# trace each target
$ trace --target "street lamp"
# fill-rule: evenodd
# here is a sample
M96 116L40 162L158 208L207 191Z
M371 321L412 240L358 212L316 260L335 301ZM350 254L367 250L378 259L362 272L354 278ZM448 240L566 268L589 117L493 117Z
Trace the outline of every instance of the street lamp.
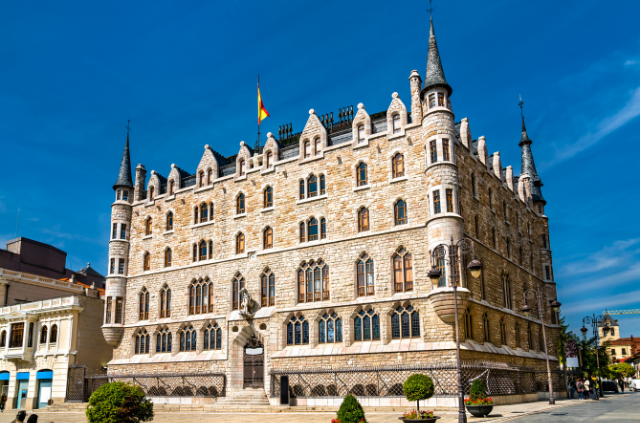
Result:
M583 320L583 327L581 330L584 336L588 330L585 326L588 324L592 325L592 329L596 340L596 357L598 373L598 381L599 389L595 389L596 395L596 401L599 393L601 397L604 397L604 391L602 390L602 386L600 370L599 361L599 332L598 328L600 324L606 321L605 317L601 315L596 316L594 313L592 316L586 316ZM608 333L608 328L606 322L603 331L606 336L605 327Z
M456 351L457 365L458 387L458 400L459 404L458 423L467 423L464 402L464 393L462 383L462 377L460 349L457 296L457 290L460 279L459 268L459 258L458 254L462 255L473 251L473 259L467 266L473 278L478 278L481 274L483 265L475 256L474 241L464 238L455 243L451 237L451 245L440 244L433 249L432 256L432 269L428 272L428 276L432 284L438 286L442 274L436 265L441 259L443 263L448 263L450 270L450 281L453 288L454 296L455 329L456 337Z
M525 317L529 317L532 308L527 304L527 300L537 299L538 303L538 316L541 324L542 330L548 376L549 394L549 404L555 404L555 400L553 394L553 389L552 380L549 362L547 343L544 319L544 298L555 294L553 286L545 285L544 288L540 287L538 289L532 288L524 292L525 305L521 309ZM550 304L551 309L556 313L561 305L557 300L553 300Z

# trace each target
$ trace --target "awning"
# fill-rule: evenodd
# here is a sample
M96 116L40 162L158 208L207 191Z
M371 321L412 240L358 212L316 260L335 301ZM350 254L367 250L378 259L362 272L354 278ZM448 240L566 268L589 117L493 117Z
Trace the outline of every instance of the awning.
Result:
M0 372L0 381L8 381L10 378L10 373L8 372Z
M37 374L37 380L44 379L52 379L53 377L53 371L47 370L45 371L38 371Z
M21 372L17 373L17 380L29 380L30 374L29 372Z

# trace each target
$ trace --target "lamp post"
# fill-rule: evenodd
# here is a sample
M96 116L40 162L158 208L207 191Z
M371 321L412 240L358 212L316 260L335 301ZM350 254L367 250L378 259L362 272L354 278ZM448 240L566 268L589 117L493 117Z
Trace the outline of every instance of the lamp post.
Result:
M464 402L464 393L462 383L462 377L460 349L457 296L457 288L460 280L459 265L459 258L458 254L462 255L472 251L474 257L467 267L470 271L472 277L477 278L481 275L482 268L482 264L475 256L474 241L467 239L462 239L455 243L452 237L450 245L444 244L440 244L434 248L431 256L432 260L432 269L428 272L428 276L433 285L438 285L442 276L442 272L438 269L437 265L438 261L442 260L443 268L445 263L449 265L450 273L450 283L453 288L454 296L455 329L456 337L456 352L458 384L458 401L459 405L458 414L458 423L467 423ZM446 285L446 274L444 284Z
M536 299L538 303L538 315L542 329L544 347L548 377L549 393L549 404L554 405L555 401L553 393L553 387L549 361L544 318L545 297L554 296L555 293L553 287L545 284L544 289L541 287L537 288L532 288L524 292L525 305L521 309L526 318L530 315L531 309L527 304L528 300L532 300ZM561 305L557 300L553 300L550 305L553 311L556 313Z
M604 397L602 389L601 375L599 363L599 329L598 331L599 324L606 321L605 317L601 315L596 316L594 313L592 316L586 316L583 320L583 328L582 326L581 331L585 336L588 330L585 326L589 324L592 325L592 329L596 340L596 357L598 373L598 381L599 389L595 389L596 395L596 400L599 399L598 395ZM605 335L610 330L606 322L603 329Z

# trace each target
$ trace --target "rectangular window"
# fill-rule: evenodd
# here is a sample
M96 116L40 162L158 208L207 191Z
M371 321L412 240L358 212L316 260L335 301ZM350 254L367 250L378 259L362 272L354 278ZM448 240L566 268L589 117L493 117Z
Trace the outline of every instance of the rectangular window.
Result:
M550 266L549 268L549 266L545 266L545 275L547 280L551 280Z
M109 273L111 274L115 274L115 260L116 259L112 258L110 260L110 269Z
M126 239L126 224L121 224L120 233L120 239Z
M122 319L123 301L122 297L116 297L116 305L114 321L115 324L122 324Z
M445 103L444 94L442 93L438 93L438 106L441 107L445 107Z
M448 139L443 139L443 160L446 161L450 161L449 141Z
M624 355L626 355L626 348L622 348L621 350L621 354Z
M116 239L117 231L117 223L113 223L112 234L112 239Z
M109 324L111 323L112 303L112 297L107 297L106 306L105 320L105 324Z
M547 246L546 237L543 233L542 238L542 244L543 248L547 249Z
M124 274L124 259L119 259L118 266L118 274Z
M300 180L299 186L299 190L300 194L299 199L301 199L301 200L305 198L305 182L304 180Z
M23 346L24 327L24 323L16 323L11 325L11 336L9 348L19 348Z
M128 192L129 191L125 190L123 192L123 199L124 201L128 201Z
M117 193L117 201L121 200L121 195L122 191L120 190L118 190Z
M440 194L439 190L435 190L433 193L434 209L434 214L436 214L441 213L440 198Z
M321 175L320 178L320 195L324 195L326 192L326 186L325 175Z
M436 106L435 94L430 94L429 97L429 109L430 109Z
M436 163L437 161L437 150L436 141L434 140L430 142L430 149L431 163Z
M452 189L446 189L446 198L447 208L447 212L453 213L454 212L453 205L453 198Z

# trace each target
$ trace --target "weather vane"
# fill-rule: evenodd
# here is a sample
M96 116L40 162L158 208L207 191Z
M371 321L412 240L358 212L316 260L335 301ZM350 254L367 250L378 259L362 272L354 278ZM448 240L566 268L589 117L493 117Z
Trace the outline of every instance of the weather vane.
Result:
M524 102L523 102L521 94L519 95L520 101L518 104L521 110L521 115L523 118L523 108Z
M428 11L431 15L432 13L435 9L436 8L432 6L432 0L429 0L430 7L431 8L427 9L427 13Z

